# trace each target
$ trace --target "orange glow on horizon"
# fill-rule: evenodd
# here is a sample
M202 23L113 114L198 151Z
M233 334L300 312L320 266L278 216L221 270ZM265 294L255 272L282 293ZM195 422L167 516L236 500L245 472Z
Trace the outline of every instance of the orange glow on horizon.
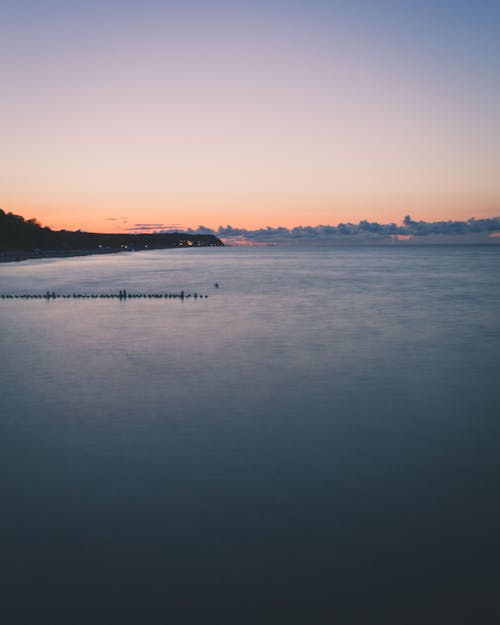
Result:
M121 233L141 230L141 226L155 226L153 230L180 230L202 226L215 230L220 226L230 226L252 230L269 226L291 228L298 226L335 225L342 223L357 223L362 220L384 223L401 223L405 215L410 214L414 220L434 221L463 220L496 217L500 215L500 204L491 202L480 205L472 202L442 199L420 205L417 200L406 202L399 200L375 203L359 202L356 206L344 201L323 197L295 198L279 197L253 198L232 197L218 198L176 198L171 201L145 200L141 203L135 198L124 198L95 204L82 199L60 202L40 202L27 197L24 201L5 203L0 207L5 211L21 215L26 219L35 218L44 226L57 230L61 229L108 233Z

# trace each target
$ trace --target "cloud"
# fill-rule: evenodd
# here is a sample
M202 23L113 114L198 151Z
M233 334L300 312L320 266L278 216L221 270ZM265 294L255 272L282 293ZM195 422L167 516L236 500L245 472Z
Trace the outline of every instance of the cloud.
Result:
M344 243L398 241L418 240L425 241L425 237L432 236L442 238L449 236L462 236L463 240L476 238L480 235L485 235L490 238L498 238L500 234L500 217L484 219L471 218L466 221L439 221L433 222L415 221L408 214L400 224L372 222L363 220L358 223L342 223L335 225L298 226L293 228L279 227L266 227L252 230L225 225L214 229L201 225L196 228L185 229L181 224L137 223L125 230L137 233L163 233L182 232L188 234L214 234L227 243L261 245L277 243L284 244L309 244L322 245Z
M133 224L135 225L125 229L126 230L133 231L138 232L136 231L149 232L158 231L164 228L168 228L170 226L160 223L145 223L141 224Z
M176 223L172 224L163 224L163 226L161 227L168 229L168 231L177 230L175 231L179 230L184 231L184 226L180 224L174 224Z
M216 234L216 231L210 228L200 225L198 228L194 229L189 229L185 232L187 232L191 234Z
M428 234L456 234L487 233L500 230L500 217L481 219L471 218L466 221L441 221L435 222L415 221L408 215L404 218L403 225L406 231L405 234L412 234L416 236L424 236Z
M472 218L466 221L440 221L434 222L414 221L410 216L406 216L401 224L391 223L387 224L363 220L356 224L352 223L341 223L337 225L298 226L293 228L277 227L267 227L253 230L234 227L230 225L220 226L215 230L203 226L185 231L194 234L214 234L225 241L232 243L263 244L281 243L286 244L297 244L301 243L318 244L360 242L402 241L415 239L424 240L423 238L430 235L448 236L488 234L500 232L500 217L485 219Z

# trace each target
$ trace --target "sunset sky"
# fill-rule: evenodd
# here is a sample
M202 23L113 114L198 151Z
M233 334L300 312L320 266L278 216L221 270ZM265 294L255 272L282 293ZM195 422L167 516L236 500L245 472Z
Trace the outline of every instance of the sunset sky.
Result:
M138 224L156 224L160 227L216 227L222 223L245 228L326 224L364 219L400 222L405 214L428 220L497 216L500 212L500 5L497 0L386 0L232 1L176 2L112 0L19 0L0 5L0 207L56 228L113 231L132 229Z

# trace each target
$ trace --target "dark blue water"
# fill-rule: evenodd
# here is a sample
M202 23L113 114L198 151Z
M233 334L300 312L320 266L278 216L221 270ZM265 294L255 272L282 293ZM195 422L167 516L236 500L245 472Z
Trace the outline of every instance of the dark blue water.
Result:
M500 249L488 247L297 249L273 247L178 250L25 262L0 266L0 292L83 292L184 290L209 294L206 300L0 301L0 398L1 588L5 597L16 601L18 614L5 622L56 622L51 611L66 607L65 623L171 623L179 625L261 623L496 623L499 612L496 596L500 579Z

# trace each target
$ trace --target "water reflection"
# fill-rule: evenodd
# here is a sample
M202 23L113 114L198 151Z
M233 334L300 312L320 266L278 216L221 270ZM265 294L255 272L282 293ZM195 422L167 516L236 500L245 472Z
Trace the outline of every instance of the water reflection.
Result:
M491 603L491 575L500 555L496 538L500 509L496 485L500 467L496 446L500 340L497 317L500 301L498 251L461 249L405 250L225 250L170 251L25 263L2 269L2 291L61 290L209 290L207 301L107 300L1 301L2 405L1 430L4 560L9 572L3 582L6 590L168 592L167 622L224 622L302 622L343 611L346 623L350 609L389 609L388 586L402 599L426 607L439 587L443 604L458 595L473 602Z

